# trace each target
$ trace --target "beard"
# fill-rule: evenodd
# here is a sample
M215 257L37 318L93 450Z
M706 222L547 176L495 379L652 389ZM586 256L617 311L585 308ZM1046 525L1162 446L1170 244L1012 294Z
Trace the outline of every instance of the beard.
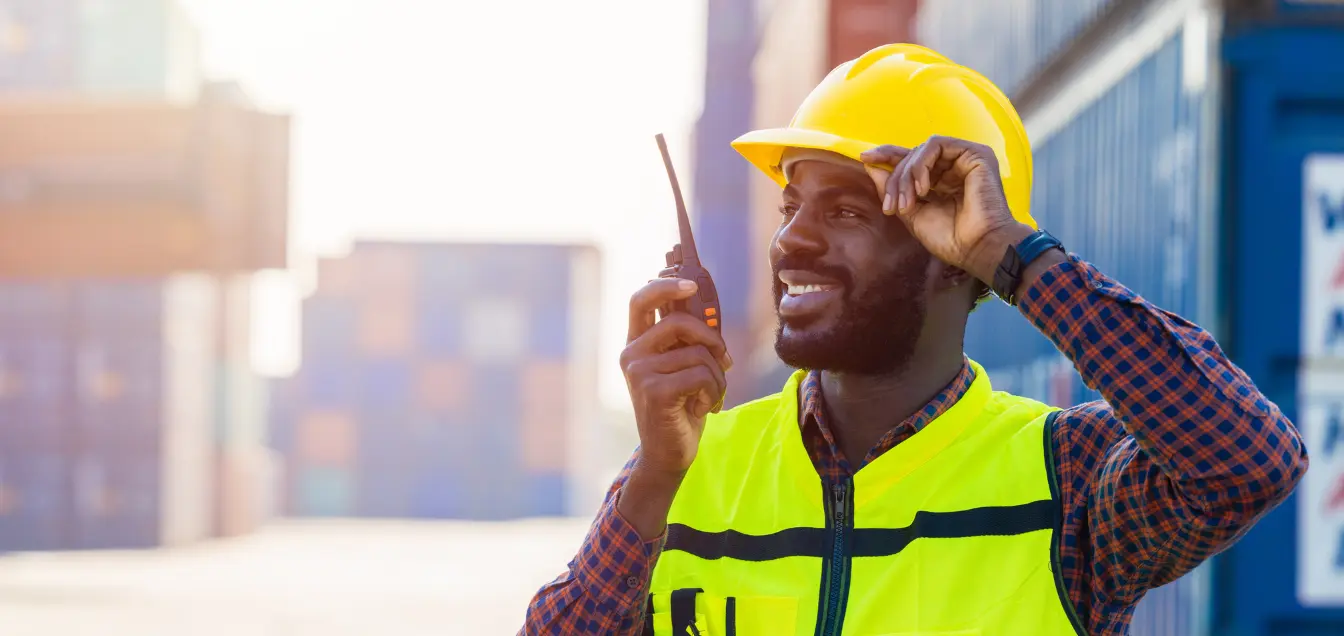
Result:
M932 256L924 252L918 252L879 275L863 289L856 289L849 271L819 264L813 259L784 257L774 268L773 290L776 307L785 289L778 276L779 270L788 269L811 271L841 283L844 287L839 316L828 325L817 324L823 320L814 320L812 324L795 325L780 317L776 331L775 350L781 360L792 368L869 375L898 372L908 365L921 333L927 310L924 298L925 272Z

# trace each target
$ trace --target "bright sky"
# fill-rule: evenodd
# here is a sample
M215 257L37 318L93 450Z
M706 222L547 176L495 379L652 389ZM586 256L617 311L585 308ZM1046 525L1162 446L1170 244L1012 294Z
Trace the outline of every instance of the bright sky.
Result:
M676 240L672 200L653 137L665 132L689 199L689 132L701 105L705 3L614 0L437 2L430 0L183 0L203 30L206 68L212 76L237 78L261 105L294 113L292 227L296 274L264 277L258 317L257 364L266 373L286 373L296 363L297 297L311 285L311 256L341 252L353 237L484 239L591 240L603 248L602 397L610 407L628 408L628 396L615 361L624 342L625 303L630 293L658 272L665 252Z

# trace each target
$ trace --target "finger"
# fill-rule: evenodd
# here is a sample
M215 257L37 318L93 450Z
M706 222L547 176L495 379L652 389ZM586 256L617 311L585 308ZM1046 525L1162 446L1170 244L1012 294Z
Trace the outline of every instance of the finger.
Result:
M894 167L899 161L910 153L910 149L904 147L892 145L882 145L861 153L860 157L860 161L864 163L890 169Z
M897 165L888 181L883 201L883 210L885 214L905 213L911 204L913 187L913 179L911 173L912 166L916 164L926 153L926 146L922 145L909 154Z
M654 356L645 360L640 367L641 372L668 375L697 366L703 366L709 370L714 380L715 396L721 395L726 388L726 376L718 361L706 347L697 345L679 348Z
M878 199L882 201L886 192L886 185L891 176L891 171L875 166L865 165L865 170L872 180L875 186Z
M670 392L687 397L686 410L696 418L704 418L717 401L722 392L716 384L708 368L702 365L697 365L666 376Z
M934 167L940 160L944 151L943 141L935 138L924 144L906 161L903 167L898 195L898 210L903 214L908 213L920 199L926 196L931 183L931 173Z
M947 158L939 158L930 169L928 181L921 196L928 197L930 192L951 193L960 190L964 177L958 179L955 169L955 161Z
M658 322L629 345L632 355L636 357L647 357L682 347L699 345L705 347L724 368L731 368L731 359L727 354L726 345L720 333L694 317L684 313L677 312Z
M942 137L933 137L930 142L936 141L940 151L935 161L940 165L946 164L946 169L936 178L932 178L925 186L925 194L936 186L940 186L945 190L949 188L958 189L974 169L983 163L995 161L995 156L991 148L961 139Z
M629 304L629 323L627 343L632 342L655 324L655 310L673 301L688 298L698 289L694 282L675 278L661 278L651 281L633 294Z

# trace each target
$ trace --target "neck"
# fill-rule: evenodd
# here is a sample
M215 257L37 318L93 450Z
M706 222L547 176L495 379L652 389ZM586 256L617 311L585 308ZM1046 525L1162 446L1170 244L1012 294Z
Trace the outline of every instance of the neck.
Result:
M960 347L955 350L927 356L914 355L906 366L891 373L871 375L824 371L821 375L821 384L830 428L840 444L847 448L846 457L850 456L849 448L865 453L888 431L922 408L940 391L953 381L965 363ZM850 457L851 461L857 461L860 457Z

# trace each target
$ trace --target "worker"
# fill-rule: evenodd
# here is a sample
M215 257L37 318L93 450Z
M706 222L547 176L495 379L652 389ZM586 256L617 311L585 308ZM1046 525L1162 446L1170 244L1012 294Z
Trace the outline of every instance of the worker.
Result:
M712 414L732 361L718 332L688 314L655 319L655 308L697 292L691 282L659 278L635 292L630 302L628 344L621 357L641 440L567 570L537 593L526 614L523 634L712 635L1117 635L1127 633L1135 606L1147 591L1175 580L1230 545L1290 494L1308 467L1304 443L1292 424L1199 326L1153 305L1038 228L1029 210L1031 155L1023 124L1006 97L984 77L925 48L900 44L881 47L836 68L806 98L788 127L747 133L733 147L782 187L779 225L768 247L778 319L775 352L796 371L777 394ZM994 390L986 370L963 352L965 326L981 302L1006 302L1050 341L1104 400L1062 409Z

